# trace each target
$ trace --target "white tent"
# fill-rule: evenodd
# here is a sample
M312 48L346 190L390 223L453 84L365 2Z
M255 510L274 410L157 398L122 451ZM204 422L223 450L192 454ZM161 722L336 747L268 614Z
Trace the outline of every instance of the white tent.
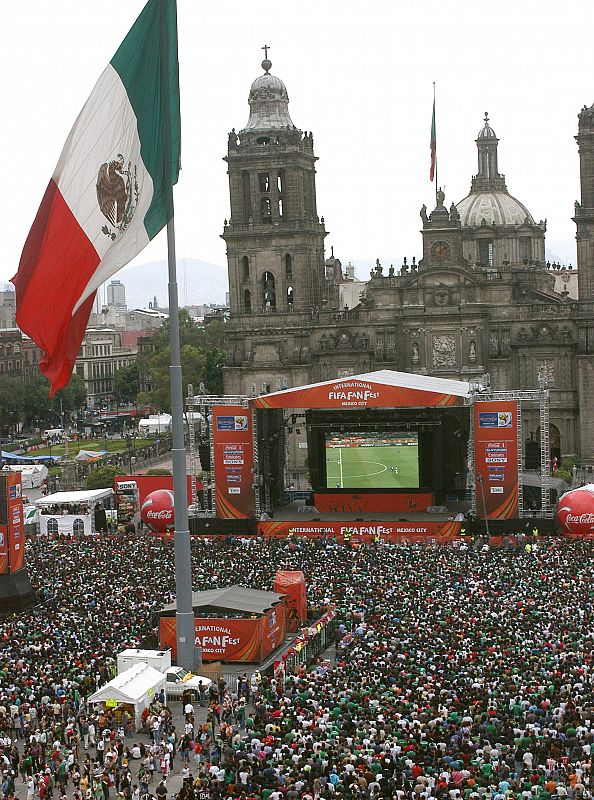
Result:
M149 417L140 420L138 426L140 434L147 436L153 434L164 434L170 431L172 416L165 413L160 415L149 415Z
M135 728L137 732L142 729L142 712L149 707L161 689L165 687L166 677L164 673L145 663L137 663L118 675L89 697L88 702L93 703L103 703L105 708L116 708L121 705L132 706L134 711Z
M89 450L81 449L75 457L75 461L82 461L86 462L99 460L109 452L106 450L93 451Z
M23 489L37 488L41 486L48 474L48 470L46 466L41 464L10 464L4 466L3 470L21 473L21 481Z
M94 512L96 505L103 506L114 494L113 489L103 489L80 491L58 492L42 497L35 501L35 505L40 511L39 518L40 534L63 535L82 534L89 535L96 533Z

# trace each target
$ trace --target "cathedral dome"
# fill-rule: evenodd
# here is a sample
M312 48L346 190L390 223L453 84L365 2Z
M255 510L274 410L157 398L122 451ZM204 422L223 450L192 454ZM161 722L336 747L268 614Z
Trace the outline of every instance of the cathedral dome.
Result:
M534 226L535 223L528 209L519 201L505 191L472 192L456 205L460 216L462 227L476 227L482 225L484 219L487 225L520 225L526 223Z
M485 113L485 123L483 127L478 134L477 139L497 139L495 132L492 128L488 123L488 117Z
M260 131L286 129L296 129L289 115L288 104L289 100L286 87L282 80L268 72L272 65L267 58L262 63L262 67L266 70L264 75L259 76L251 85L248 101L250 108L250 116L244 130L249 131Z

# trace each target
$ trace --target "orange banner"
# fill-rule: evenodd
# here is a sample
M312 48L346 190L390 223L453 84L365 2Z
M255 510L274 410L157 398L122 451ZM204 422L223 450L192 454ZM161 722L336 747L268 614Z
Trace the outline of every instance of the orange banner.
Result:
M291 632L296 632L299 626L307 617L307 607L306 584L304 573L301 571L278 570L276 574L273 586L273 590L278 593L285 595L286 612L287 622L287 629Z
M260 396L250 401L250 405L259 408L350 408L348 409L379 407L387 408L398 407L437 407L460 406L464 405L464 397L432 391L387 385L363 380L345 378L332 383L329 382Z
M519 488L517 426L518 404L514 401L474 402L476 492L477 516L492 519L511 519L517 516Z
M415 521L395 522L305 521L264 521L256 523L258 534L267 538L302 537L334 537L340 542L371 542L378 539L392 542L436 539L441 542L459 538L461 523L454 521L433 521L419 522Z
M215 491L217 514L220 518L253 518L255 514L255 496L254 492L252 423L250 410L241 406L212 406L212 427L214 443L214 455Z
M4 505L0 517L6 522L0 526L0 575L7 572L14 573L24 568L25 564L24 517L22 495L21 476L19 472L8 472L1 475L2 484L0 496L0 502Z
M434 495L430 492L363 492L354 490L350 492L314 492L314 505L320 512L339 513L376 512L425 512L428 507L434 505Z
M202 648L202 661L250 662L259 662L283 642L285 634L285 611L284 604L280 603L263 616L251 619L195 618L195 643ZM171 647L174 658L176 653L175 617L160 617L160 646L164 648Z

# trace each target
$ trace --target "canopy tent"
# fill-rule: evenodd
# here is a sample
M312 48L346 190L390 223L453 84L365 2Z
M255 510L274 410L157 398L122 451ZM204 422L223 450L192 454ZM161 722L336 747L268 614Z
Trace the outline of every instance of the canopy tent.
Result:
M114 493L112 488L100 489L81 491L66 491L58 492L42 497L35 501L35 505L41 509L50 506L58 505L85 504L89 505L112 496Z
M462 406L468 403L470 396L470 384L466 382L410 373L405 373L388 370L377 371L275 392L250 399L250 406L257 408L338 408L349 409L366 408L439 407Z
M171 426L172 416L169 414L163 414L159 415L151 415L147 418L141 419L138 424L139 433L146 435L166 433L170 430Z
M202 648L202 657L204 661L244 662L249 663L262 661L281 644L285 636L286 627L284 594L262 591L239 586L231 586L193 593L194 625L196 643ZM177 643L175 626L176 604L170 604L160 612L159 635L161 648L170 647L175 655Z
M14 464L6 465L2 470L17 472L21 472L21 481L23 489L39 488L48 476L48 468L44 465L27 463L29 464Z
M93 703L103 703L106 708L116 708L123 705L133 707L136 732L142 729L142 712L149 707L160 690L165 687L166 675L148 664L142 662L136 664L122 672L89 697L88 702Z
M274 592L268 592L240 586L230 586L221 588L196 592L192 592L192 602L195 612L214 611L237 611L249 614L263 615L268 610L283 600L284 595ZM174 603L165 607L161 613L176 610L176 604Z
M54 461L60 461L61 456L38 455L34 456L28 456L20 454L11 453L6 451L1 451L1 458L4 460L11 460L21 462Z
M115 494L111 488L82 491L57 492L35 500L35 505L40 511L39 519L40 531L41 535L66 535L81 534L90 535L99 531L107 530L107 521L104 506L105 502Z
M76 461L91 462L99 460L109 452L106 450L94 451L81 449L78 453L75 458Z

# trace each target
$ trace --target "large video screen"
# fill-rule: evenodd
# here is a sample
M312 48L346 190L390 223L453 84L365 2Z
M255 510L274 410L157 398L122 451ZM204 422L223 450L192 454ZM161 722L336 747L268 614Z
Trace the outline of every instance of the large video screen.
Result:
M325 436L326 474L326 489L382 489L419 488L418 432L390 432L328 432Z

